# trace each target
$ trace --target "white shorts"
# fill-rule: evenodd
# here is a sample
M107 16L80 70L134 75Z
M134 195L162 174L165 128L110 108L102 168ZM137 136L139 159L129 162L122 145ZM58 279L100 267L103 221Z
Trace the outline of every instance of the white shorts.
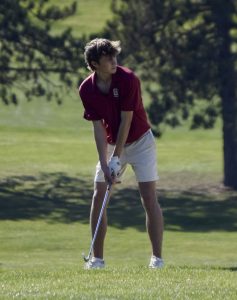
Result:
M136 141L130 144L125 145L120 157L122 167L121 172L119 178L121 181L121 178L126 169L128 163L130 164L135 174L137 182L144 182L155 181L159 179L158 175L157 166L157 156L156 145L154 137L151 130L148 130L143 136ZM105 182L104 175L99 162L96 167L96 171L94 181L97 182ZM115 146L108 144L108 151L107 156L109 160L113 152Z

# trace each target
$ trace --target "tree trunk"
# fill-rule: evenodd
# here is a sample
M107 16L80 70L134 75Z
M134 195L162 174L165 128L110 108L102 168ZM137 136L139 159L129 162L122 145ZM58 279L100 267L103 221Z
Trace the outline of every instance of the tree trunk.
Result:
M223 87L222 98L223 123L223 140L224 146L223 144L224 160L224 185L231 187L237 190L237 123L236 125L237 116L236 97L234 94L233 88L230 83ZM234 80L230 79L231 83Z
M224 13L223 10L219 12L217 20L219 21L217 25L222 39L222 45L220 51L220 57L219 68L221 85L220 89L220 93L222 100L223 133L223 142L224 164L224 184L225 186L233 188L237 191L237 103L236 90L235 86L236 80L235 63L233 55L231 52L231 40L230 36L231 22L231 13L233 12L232 8L231 1L227 1L230 3L225 3L225 9Z

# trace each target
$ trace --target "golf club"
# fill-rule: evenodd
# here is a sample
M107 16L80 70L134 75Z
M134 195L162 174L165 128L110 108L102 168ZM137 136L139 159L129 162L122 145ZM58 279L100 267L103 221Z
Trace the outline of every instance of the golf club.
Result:
M93 238L91 244L89 251L88 257L83 254L83 258L85 262L88 262L90 260L94 244L98 231L101 221L104 211L105 208L108 201L112 184L108 184L104 198L101 209L97 223Z

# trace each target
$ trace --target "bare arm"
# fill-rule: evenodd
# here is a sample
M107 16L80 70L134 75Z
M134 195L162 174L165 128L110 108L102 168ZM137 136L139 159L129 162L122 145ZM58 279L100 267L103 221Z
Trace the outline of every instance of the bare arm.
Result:
M97 121L93 121L94 131L94 136L98 153L100 162L101 163L101 167L107 166L107 146L106 131L101 120Z
M113 156L117 156L120 157L122 150L126 142L130 128L133 116L133 111L122 111L121 114L121 121L117 137L115 148L113 154Z
M97 121L93 121L94 131L94 135L100 162L102 171L103 171L105 179L108 182L113 183L115 182L114 178L112 178L110 170L107 163L107 142L106 131L103 124L101 120Z

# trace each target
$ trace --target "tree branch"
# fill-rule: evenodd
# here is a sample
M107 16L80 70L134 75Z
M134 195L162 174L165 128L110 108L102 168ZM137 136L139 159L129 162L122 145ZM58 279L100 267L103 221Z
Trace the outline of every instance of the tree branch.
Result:
M3 72L15 71L20 72L45 72L62 73L69 73L76 74L77 72L71 69L63 68L26 68L8 67L0 67L0 71Z

